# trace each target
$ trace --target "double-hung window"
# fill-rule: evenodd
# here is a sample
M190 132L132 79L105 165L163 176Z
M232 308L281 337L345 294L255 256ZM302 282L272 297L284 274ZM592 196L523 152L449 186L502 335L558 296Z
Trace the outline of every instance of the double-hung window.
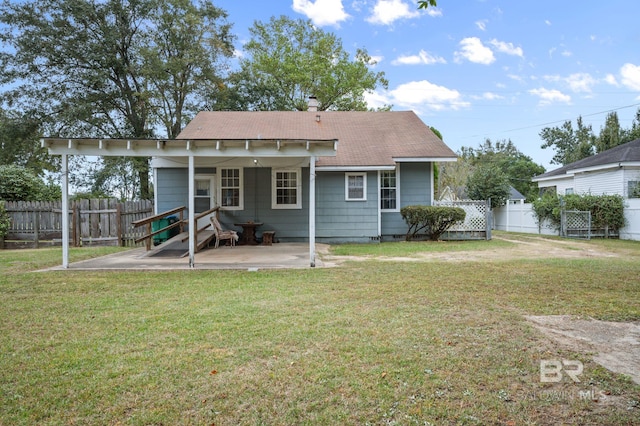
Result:
M214 175L196 175L194 184L195 188L194 200L195 202L195 212L200 213L208 210L214 206L215 202L213 189L214 189Z
M302 205L301 201L301 169L272 169L272 209L300 209Z
M242 169L238 168L220 168L218 172L219 180L219 190L220 194L219 198L221 207L228 210L243 210L243 178Z
M380 172L380 208L383 210L397 210L397 176L395 170L386 170Z
M366 184L366 173L345 173L345 192L347 201L366 201L366 195L367 191Z

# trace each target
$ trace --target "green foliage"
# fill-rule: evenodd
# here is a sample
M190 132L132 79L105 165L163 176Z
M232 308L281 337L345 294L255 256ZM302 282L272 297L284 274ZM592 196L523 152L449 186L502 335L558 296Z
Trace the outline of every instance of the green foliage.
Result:
M517 149L511 140L499 140L494 143L489 138L477 148L461 147L461 161L466 161L470 164L472 168L481 165L491 165L495 166L501 170L507 175L510 185L516 189L528 199L535 199L538 194L537 184L531 181L532 177L544 173L545 169L540 165L536 164L532 159L521 152Z
M640 138L640 108L636 113L634 120L630 129L622 129L616 111L612 112L607 115L604 126L596 138L591 125L585 125L579 116L577 120L577 129L573 129L571 121L564 122L562 126L545 128L539 133L544 142L540 148L553 148L556 152L552 160L554 164L566 165L636 139Z
M467 193L470 199L477 200L491 200L491 207L493 208L505 205L508 200L510 193L510 184L508 176L498 166L491 164L482 164L477 166L467 180Z
M568 210L589 211L591 212L592 229L608 229L609 231L616 232L625 225L624 210L624 200L622 196L618 195L581 195L575 194L567 195L562 198L551 192L545 192L542 196L533 202L533 208L539 224L547 220L556 228L560 227L562 209Z
M409 226L406 236L407 241L414 239L419 232L424 230L424 233L432 240L436 241L449 228L455 223L464 220L466 216L464 209L457 207L435 206L412 205L403 207L400 212L402 217Z
M437 5L437 1L435 0L419 0L418 3L418 9L426 9L431 6L432 7L436 7Z
M22 167L11 165L2 165L0 168L0 200L12 201L29 200L35 200L42 201L59 199L60 189L52 184L46 184L39 178L30 171Z
M0 199L0 240L2 240L7 234L10 227L10 218L6 210L5 202Z
M545 191L542 196L536 199L531 203L538 222L539 228L547 220L554 228L559 229L560 227L560 199L554 191Z
M153 137L153 129L166 128L168 137L175 137L185 118L209 104L210 89L218 84L226 67L220 60L232 56L233 41L225 12L208 2L140 0L123 1L117 0L27 0L0 2L0 23L3 27L0 38L5 48L0 58L0 82L13 88L4 92L4 98L23 111L39 111L40 117L50 117L55 124L48 131L49 135L66 137L81 136L143 138ZM130 160L138 182L140 198L151 197L148 158L140 157ZM118 170L107 170L115 175Z
M41 134L40 130L41 124L37 118L13 111L4 110L0 108L0 165L15 165L27 168L40 177L45 170L54 171L57 165L53 157L48 154L46 149L40 146L40 140Z
M381 86L386 88L388 83L382 72L375 73L370 70L372 59L364 49L359 49L353 59L343 47L340 39L332 33L328 33L314 26L310 20L294 20L285 16L271 18L268 23L256 22L250 30L252 39L242 47L249 56L241 61L241 70L231 75L230 83L235 95L222 90L227 100L237 104L225 106L229 109L246 110L294 110L307 111L309 96L315 96L319 103L318 110L369 110L363 94Z

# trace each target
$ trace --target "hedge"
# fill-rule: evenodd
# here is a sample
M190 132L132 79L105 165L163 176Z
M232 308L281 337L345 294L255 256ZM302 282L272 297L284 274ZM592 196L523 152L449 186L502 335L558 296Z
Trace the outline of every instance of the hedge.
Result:
M406 236L407 241L414 239L419 232L424 230L424 233L432 240L437 241L442 234L455 223L464 220L466 216L465 210L458 207L411 205L403 207L400 212L403 218L409 227Z

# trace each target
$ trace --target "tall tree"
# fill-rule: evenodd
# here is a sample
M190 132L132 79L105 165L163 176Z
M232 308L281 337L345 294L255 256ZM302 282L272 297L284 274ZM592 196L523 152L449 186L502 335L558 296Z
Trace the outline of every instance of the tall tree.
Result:
M195 94L195 87L205 87L211 79L216 58L231 54L231 39L223 11L205 3L200 7L187 0L29 0L25 1L6 1L0 5L0 21L10 29L0 34L0 39L8 48L0 57L0 65L4 71L0 83L12 83L16 87L5 94L5 99L25 111L37 111L52 118L56 124L48 133L64 137L81 136L142 138L153 137L158 123L167 129L167 136L174 136L182 121L184 111L190 108L187 98ZM137 176L140 198L150 198L148 158L136 158L131 161ZM171 14L179 21L170 21Z
M486 163L476 166L467 181L467 190L469 198L476 200L486 200L491 199L491 208L499 207L506 204L510 194L510 186L508 176L495 164Z
M464 160L469 162L474 169L483 166L495 166L506 176L510 186L512 186L529 199L537 196L537 185L531 181L531 177L544 173L544 167L536 163L528 156L518 150L511 140L499 140L494 143L489 139L486 139L484 143L475 148L467 147L461 147L461 156Z
M604 127L602 128L598 137L595 141L595 147L597 152L603 152L620 144L623 143L623 137L617 113L614 111L607 114Z
M0 165L15 165L26 168L36 175L42 177L46 171L54 171L56 168L56 161L48 154L46 150L40 146L40 139L41 135L40 130L41 124L36 118L22 115L13 111L7 111L0 108Z
M374 72L369 68L373 61L365 49L358 49L353 60L343 47L341 40L332 33L325 32L313 26L310 20L293 20L284 16L277 18L273 17L268 23L256 22L250 30L252 38L243 48L249 56L241 61L241 70L232 77L232 84L237 94L232 98L237 104L234 108L253 110L306 110L309 96L315 96L319 103L318 110L367 110L367 105L364 96L365 92L372 91L379 86L387 87L388 83L383 72Z
M545 141L540 148L553 148L556 152L551 162L556 164L565 165L593 155L595 137L592 132L591 125L585 126L582 120L582 116L577 119L577 129L575 132L570 120L564 122L561 127L545 128L540 132L540 137Z

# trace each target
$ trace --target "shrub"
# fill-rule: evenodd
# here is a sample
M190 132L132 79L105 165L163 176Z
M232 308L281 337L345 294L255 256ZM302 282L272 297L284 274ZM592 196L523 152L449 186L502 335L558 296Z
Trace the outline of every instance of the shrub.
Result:
M625 225L624 212L624 200L622 196L618 195L583 195L573 194L562 197L562 202L564 206L561 203L561 198L555 194L547 192L532 203L539 224L545 220L549 220L553 226L559 229L561 220L561 209L569 210L591 211L591 225L592 229L606 229L613 232L616 232Z
M0 200L0 243L7 234L9 230L10 224L10 218L6 210L5 202Z
M464 209L457 207L412 205L404 207L400 211L403 218L409 226L406 236L407 241L412 240L422 230L432 240L437 241L442 234L455 223L464 220L466 216Z

